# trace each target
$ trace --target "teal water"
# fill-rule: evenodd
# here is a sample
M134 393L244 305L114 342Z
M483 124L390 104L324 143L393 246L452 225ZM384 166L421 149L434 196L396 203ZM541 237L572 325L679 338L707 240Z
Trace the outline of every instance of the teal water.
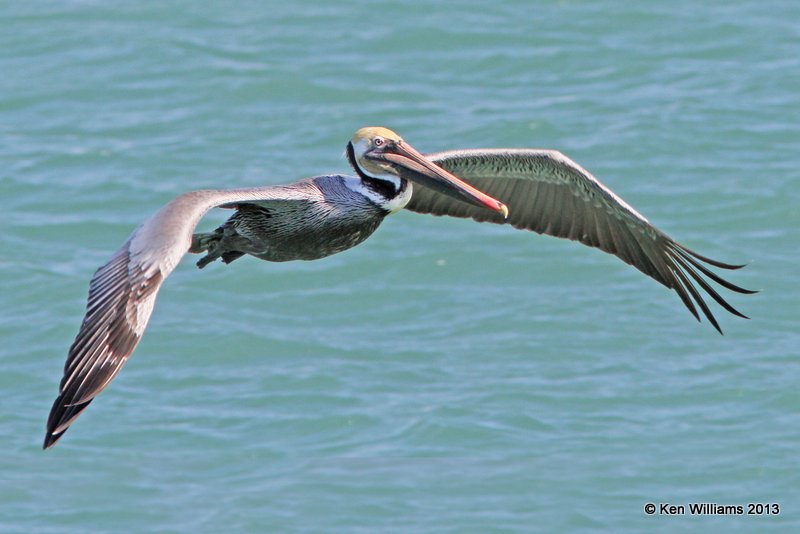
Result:
M793 0L733 2L524 2L348 2L202 4L195 2L7 2L0 8L0 204L7 225L0 237L0 390L0 530L4 532L330 532L797 531L800 526L800 383L797 270L800 187L800 10ZM391 217L365 245L319 262L274 264L247 259L198 271L187 259L165 284L147 334L123 372L50 452L39 448L66 354L82 318L89 278L139 222L180 192L200 188L289 182L305 176L349 170L341 152L355 129L372 123L392 127L421 151L497 146L556 147L580 162L663 230L704 255L750 265L730 278L762 293L730 300L753 320L739 320L716 308L725 336L693 320L676 296L610 256L567 242L502 228L404 213ZM780 503L781 515L771 517L645 516L648 503ZM217 211L201 225L211 229L227 214Z

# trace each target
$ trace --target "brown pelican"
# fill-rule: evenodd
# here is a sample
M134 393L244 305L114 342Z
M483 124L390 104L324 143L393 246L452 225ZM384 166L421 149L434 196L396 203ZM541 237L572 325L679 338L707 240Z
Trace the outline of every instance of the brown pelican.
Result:
M324 175L287 185L242 189L193 191L178 196L138 227L106 264L98 269L91 280L86 315L68 354L59 393L48 418L44 448L50 448L120 370L141 339L162 283L187 252L207 254L197 263L201 268L220 257L227 264L246 254L269 261L312 260L340 252L361 243L373 233L386 216L404 208L421 213L471 218L479 222L510 223L514 227L574 240L615 255L677 293L691 313L700 321L694 302L720 334L721 329L693 281L727 311L746 318L723 299L700 274L730 290L741 293L753 293L721 278L704 264L723 269L741 268L701 256L667 236L579 165L557 151L532 149L486 149L446 151L423 156L388 128L372 127L359 129L347 145L347 157L358 176ZM234 215L212 233L192 234L205 213L215 207L235 209Z

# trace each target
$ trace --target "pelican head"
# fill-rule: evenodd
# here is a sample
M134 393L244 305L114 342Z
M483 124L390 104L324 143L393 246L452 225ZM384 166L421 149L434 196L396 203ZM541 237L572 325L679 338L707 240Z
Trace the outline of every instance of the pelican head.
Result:
M501 202L487 195L433 163L409 145L396 133L384 127L365 127L358 130L353 136L347 147L347 154L351 164L362 179L380 180L391 183L396 191L400 190L402 180L406 179L412 182L465 202L501 213L507 218L508 208Z

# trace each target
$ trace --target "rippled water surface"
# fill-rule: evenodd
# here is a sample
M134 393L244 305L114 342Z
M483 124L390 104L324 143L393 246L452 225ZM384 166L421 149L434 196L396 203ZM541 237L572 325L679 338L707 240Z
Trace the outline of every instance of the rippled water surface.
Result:
M795 1L708 3L696 2L371 2L135 2L8 2L0 6L0 202L6 225L0 236L0 388L0 530L10 532L497 532L607 530L797 531L800 526L800 389L797 273L800 215L800 9ZM693 319L676 296L612 257L569 242L503 228L405 213L394 216L363 246L319 262L270 264L250 258L198 271L187 258L165 284L146 336L124 371L52 451L40 451L43 429L69 347L84 311L88 280L138 223L175 195L190 189L282 183L317 174L348 171L343 148L355 129L371 123L392 127L420 150L502 146L558 148L578 161L670 235L713 259L750 264L730 278L762 293L730 298L752 321L739 320L715 306L725 337ZM779 502L781 514L770 517L647 516L644 504ZM201 225L212 229L226 214L215 211Z

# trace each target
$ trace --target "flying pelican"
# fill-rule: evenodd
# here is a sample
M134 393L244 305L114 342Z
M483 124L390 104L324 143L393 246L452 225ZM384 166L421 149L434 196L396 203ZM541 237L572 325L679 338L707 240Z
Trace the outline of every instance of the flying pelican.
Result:
M86 315L68 354L59 391L48 418L44 448L52 447L81 413L120 371L143 335L159 289L187 251L207 254L196 264L201 268L218 258L227 264L246 254L268 261L313 260L335 254L361 243L373 233L386 216L405 208L415 212L469 218L480 222L509 223L514 227L578 241L612 254L674 291L699 322L697 306L721 334L719 325L692 280L728 312L747 318L724 300L700 274L730 290L741 293L754 293L724 280L703 264L724 269L742 268L703 257L667 236L579 165L556 150L533 149L479 149L446 151L423 156L390 129L368 126L357 131L347 145L347 158L358 176L324 175L284 185L243 189L194 191L179 195L139 226L105 265L96 271L90 283ZM235 209L234 215L213 232L192 234L202 217L213 207Z

